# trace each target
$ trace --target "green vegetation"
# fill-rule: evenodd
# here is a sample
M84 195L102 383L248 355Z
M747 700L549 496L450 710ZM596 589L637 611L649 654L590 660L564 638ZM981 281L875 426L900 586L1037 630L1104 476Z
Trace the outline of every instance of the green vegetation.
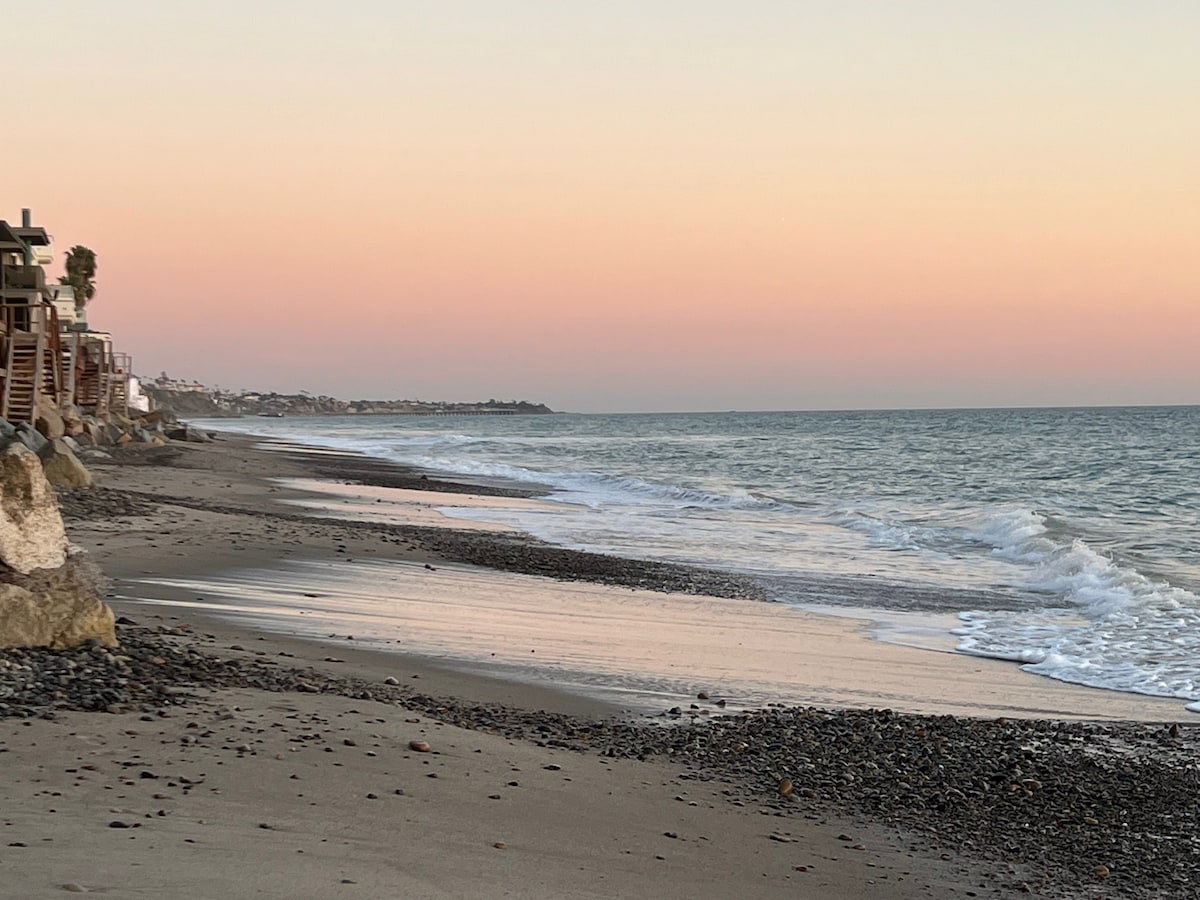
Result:
M95 252L83 245L76 245L68 251L65 262L66 275L59 278L59 283L73 287L76 307L84 307L94 297L96 290L94 281L97 265Z

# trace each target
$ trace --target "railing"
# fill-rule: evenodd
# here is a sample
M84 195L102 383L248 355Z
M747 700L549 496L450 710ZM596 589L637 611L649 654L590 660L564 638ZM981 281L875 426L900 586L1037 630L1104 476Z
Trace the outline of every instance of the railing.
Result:
M0 357L3 361L3 386L0 395L0 415L9 418L15 415L18 419L32 422L35 418L39 399L46 398L57 407L63 402L63 365L57 311L51 303L0 302ZM18 350L22 363L17 366Z
M132 358L130 354L113 352L110 359L109 409L119 411L122 415L129 416L129 380L132 370Z
M8 333L21 332L46 332L52 330L57 334L58 326L57 311L52 303L42 302L31 303L11 300L0 300L0 323L4 326L0 330Z
M11 291L41 291L45 286L45 277L44 270L39 266L11 265L4 265L0 274L0 290Z
M93 415L102 416L108 411L111 394L114 365L107 341L84 334L78 334L74 336L73 361L74 374L73 391L76 405L83 411Z

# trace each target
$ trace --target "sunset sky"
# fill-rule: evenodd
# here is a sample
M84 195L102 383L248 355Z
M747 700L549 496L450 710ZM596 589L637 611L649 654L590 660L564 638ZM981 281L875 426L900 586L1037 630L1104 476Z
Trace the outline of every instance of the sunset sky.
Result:
M8 16L0 218L17 221L24 206L53 234L58 254L82 242L100 259L91 324L111 332L142 375L169 374L220 386L375 398L530 399L571 411L1200 403L1200 2L953 0L454 2L252 0L43 2Z

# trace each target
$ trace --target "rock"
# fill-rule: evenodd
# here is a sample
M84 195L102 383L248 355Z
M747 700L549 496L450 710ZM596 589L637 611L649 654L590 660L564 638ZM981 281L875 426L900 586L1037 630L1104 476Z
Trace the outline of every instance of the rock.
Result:
M782 778L777 785L777 793L781 796L787 797L791 795L794 789L793 782L788 778Z
M34 428L47 439L51 441L62 438L66 432L65 423L55 404L44 397L39 399L35 416Z
M413 740L408 743L409 749L410 749L416 752L431 752L431 747L428 742L421 740Z
M165 429L164 433L167 438L174 441L179 441L201 443L208 443L213 441L207 432L188 426L181 426Z
M81 450L77 455L83 459L92 460L110 460L114 457L110 454L102 450L91 448Z
M0 451L0 561L15 571L26 575L36 569L56 569L66 562L67 540L54 492L43 470L39 458L22 443L12 443Z
M144 426L157 425L161 424L167 419L167 412L161 409L155 409L138 415L136 421Z
M1110 875L1110 871L1108 867L1102 864L1096 866L1093 871L1094 876L1099 879L1105 879Z
M697 699L704 700L709 700L710 696L708 692L704 691L700 691L697 695Z
M47 443L46 447L39 453L46 477L51 484L64 487L91 487L93 482L91 475L72 450L64 438L57 438Z
M61 415L67 435L75 436L81 433L84 429L84 423L83 418L78 407L73 404L68 402L63 404L59 410L59 414Z
M15 425L15 437L29 449L35 453L40 452L47 442L45 437L28 423L23 422Z
M96 577L84 564L70 558L58 569L39 569L18 583L0 583L0 647L44 647L52 649L68 649L93 641L106 646L117 646L113 612L101 599L96 582Z
M384 679L384 684L389 685L399 685L400 681L393 676L389 676Z

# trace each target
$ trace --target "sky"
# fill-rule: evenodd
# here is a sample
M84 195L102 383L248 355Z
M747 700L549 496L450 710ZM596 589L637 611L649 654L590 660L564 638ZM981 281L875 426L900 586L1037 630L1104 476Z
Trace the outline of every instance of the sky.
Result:
M4 51L10 87L0 159L0 218L18 222L23 206L54 236L58 259L75 243L97 252L97 292L88 319L134 357L134 369L218 386L356 398L526 399L573 411L861 408L1200 403L1200 3L1096 0L812 0L547 2L222 0L183 4L150 0L46 1L22 7Z

